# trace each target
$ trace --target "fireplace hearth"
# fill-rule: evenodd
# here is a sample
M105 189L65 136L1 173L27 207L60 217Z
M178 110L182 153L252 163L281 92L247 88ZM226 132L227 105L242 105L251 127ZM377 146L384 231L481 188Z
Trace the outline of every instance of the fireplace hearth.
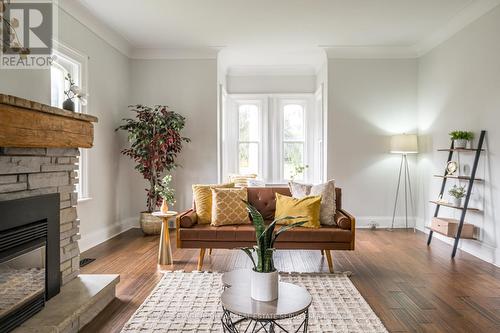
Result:
M59 194L52 194L0 202L0 332L8 332L21 324L42 309L46 301L60 292L61 274L59 269L60 257L59 232L59 207L60 201Z

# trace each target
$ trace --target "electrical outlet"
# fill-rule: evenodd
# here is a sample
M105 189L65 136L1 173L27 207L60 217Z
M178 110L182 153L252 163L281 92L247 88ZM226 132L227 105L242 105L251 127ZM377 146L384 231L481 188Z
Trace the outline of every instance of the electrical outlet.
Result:
M372 221L367 225L369 226L371 230L376 230L376 229L378 225L379 224L373 221Z

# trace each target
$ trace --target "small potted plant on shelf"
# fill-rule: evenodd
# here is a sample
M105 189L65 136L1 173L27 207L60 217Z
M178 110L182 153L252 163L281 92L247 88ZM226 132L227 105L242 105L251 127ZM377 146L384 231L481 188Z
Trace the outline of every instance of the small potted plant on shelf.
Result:
M146 191L147 210L140 213L140 224L145 235L155 235L160 233L162 221L151 214L157 209L163 202L159 189L161 189L161 177L166 172L170 172L178 166L176 160L186 142L190 142L189 138L184 137L180 134L185 126L185 118L179 114L162 105L156 105L152 107L143 105L135 105L128 107L137 114L135 118L124 119L124 123L115 130L126 130L130 147L122 150L122 154L128 156L134 160L136 164L135 169L140 172L148 184Z
M462 149L466 148L468 143L472 141L474 137L474 133L469 131L462 131L456 130L458 131L453 131L449 133L450 137L454 142L454 148L458 149Z
M273 255L275 250L274 245L275 241L283 232L302 225L308 221L300 221L282 226L277 232L275 229L277 222L283 220L300 219L304 217L286 217L274 220L267 227L262 216L258 210L246 201L247 208L252 220L255 229L257 244L253 247L241 248L249 257L253 264L253 268L251 272L251 297L256 300L261 301L272 301L278 298L279 277L278 272L274 266ZM256 253L257 261L254 258L253 253Z
M167 213L169 210L169 206L174 204L175 202L175 190L170 187L171 179L172 181L172 176L170 175L166 175L156 187L156 189L163 200L160 209L162 213Z
M75 111L75 107L74 98L78 99L82 105L86 105L87 101L87 94L82 91L80 87L76 85L70 73L65 76L65 79L68 83L68 90L64 91L66 98L62 105L63 109L70 111Z
M457 207L461 207L462 205L462 199L466 194L466 190L465 186L460 186L454 185L449 191L450 196L452 196L454 200L453 204Z

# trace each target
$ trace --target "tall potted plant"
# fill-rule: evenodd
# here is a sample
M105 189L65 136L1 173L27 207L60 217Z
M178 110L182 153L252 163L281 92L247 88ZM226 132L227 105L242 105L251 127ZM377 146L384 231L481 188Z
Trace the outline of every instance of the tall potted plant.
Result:
M176 112L169 110L167 106L157 105L153 107L142 105L133 105L129 107L136 114L136 118L123 119L124 124L115 129L127 131L130 148L122 149L122 154L131 158L136 162L135 169L140 172L150 185L146 189L146 196L147 210L141 213L141 227L145 234L158 234L161 229L161 221L150 214L161 204L162 200L160 193L162 189L161 177L164 172L170 172L178 166L175 161L185 142L190 142L189 138L181 136L181 132L185 125L185 118Z
M278 298L279 277L278 272L274 266L273 255L275 250L274 245L275 241L283 232L302 225L308 221L301 221L283 226L277 231L275 231L276 223L282 220L287 220L300 218L304 217L287 217L276 219L266 227L262 216L258 210L247 202L246 203L248 212L249 212L255 229L257 244L253 247L241 248L249 257L253 264L253 268L251 272L251 297L256 300L261 301L271 301ZM257 260L254 259L255 252Z

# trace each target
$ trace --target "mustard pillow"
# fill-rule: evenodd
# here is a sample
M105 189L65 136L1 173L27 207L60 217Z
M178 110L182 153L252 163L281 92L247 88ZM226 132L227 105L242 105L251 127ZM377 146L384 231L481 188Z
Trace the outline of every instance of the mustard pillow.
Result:
M246 205L244 201L247 201L247 188L211 188L212 196L212 212L211 225L216 226L240 224L246 224L250 222Z
M192 185L194 204L195 202L195 209L197 214L198 220L197 224L211 224L212 197L211 188L230 188L234 187L234 183L227 183L225 184L218 184L206 185L198 184Z
M305 216L302 218L278 221L277 224L290 224L295 222L307 220L303 227L314 228L320 228L320 218L321 196L307 196L300 199L287 196L276 193L276 204L275 219L277 219L289 216Z

